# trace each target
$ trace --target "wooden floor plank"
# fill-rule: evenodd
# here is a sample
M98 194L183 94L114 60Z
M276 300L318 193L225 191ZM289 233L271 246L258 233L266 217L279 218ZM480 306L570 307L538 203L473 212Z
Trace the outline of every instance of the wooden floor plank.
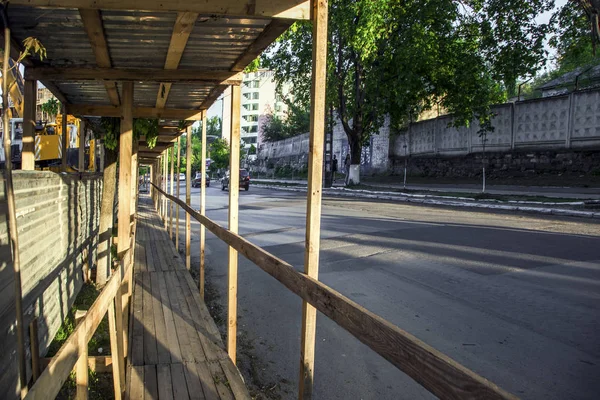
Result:
M147 271L152 272L156 271L155 267L156 263L155 257L153 253L155 245L154 241L151 241L146 244L146 255L147 263L146 261Z
M168 364L158 364L157 367L158 389L159 400L175 400L173 393L172 379L171 374L171 366Z
M228 358L228 356L224 349L221 342L216 339L218 334L216 334L207 329L207 325L201 312L201 308L204 307L203 304L197 302L191 292L191 290L185 281L184 274L190 274L186 271L178 271L177 273L182 283L180 291L184 298L191 312L191 319L194 325L194 334L199 339L205 355L205 359L212 360L217 360L223 358ZM203 359L196 361L205 361Z
M170 400L180 399L237 400L249 400L248 392L237 369L229 359L217 328L198 292L197 288L149 199L142 198L138 207L135 275L130 339L131 343L126 388L128 398Z
M129 400L144 400L144 366L133 366L131 369L131 379L129 396Z
M143 288L143 315L144 337L144 364L157 364L157 357L156 336L153 309L153 298L151 290L151 286L150 273L144 273L142 278Z
M176 329L181 351L181 354L183 361L191 362L195 360L192 354L186 326L187 323L184 319L182 311L180 307L178 297L176 293L176 287L174 282L177 278L175 272L164 272L167 285L167 289L168 293Z
M205 398L197 368L196 367L196 363L192 362L186 362L183 366L187 384L189 396L191 400L205 400Z
M130 363L135 366L143 365L143 340L144 336L143 317L143 297L142 274L136 274L134 280L135 283L133 295L133 314L132 327L130 341L131 356L130 357Z
M243 381L242 377L239 371L229 359L224 360L219 361L224 372L227 378L230 387L236 400L250 400L251 398L247 388Z
M183 364L172 364L171 367L172 385L174 398L177 400L182 400L189 399L189 395L186 381L183 368Z
M145 365L144 368L144 400L158 400L157 374L156 365Z
M153 312L154 325L155 325L157 353L157 361L159 364L171 362L165 323L161 301L162 300L160 287L160 283L159 281L164 279L164 274L159 272L151 273L150 274L152 290Z
M199 378L201 382L203 391L205 396L207 400L219 400L219 395L216 387L215 382L206 361L201 363L197 363L196 366L198 373Z
M229 383L227 378L221 367L220 361L208 361L207 364L218 392L220 400L234 400L234 397L229 386Z
M198 328L197 323L193 318L186 297L184 290L185 283L182 284L180 280L180 273L174 273L175 279L174 278L175 289L175 293L177 296L179 305L186 328L192 354L194 361L199 362L205 361L206 357L201 340L200 339L197 328Z
M183 361L181 354L180 346L175 325L172 309L169 298L165 275L163 274L159 282L160 286L161 299L168 343L168 346L171 362L175 363Z

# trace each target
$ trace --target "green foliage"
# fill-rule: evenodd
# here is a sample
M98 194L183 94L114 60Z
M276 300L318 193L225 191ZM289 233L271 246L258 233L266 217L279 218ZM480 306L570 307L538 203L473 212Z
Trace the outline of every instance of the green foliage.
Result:
M100 291L94 284L88 283L83 286L74 303L50 345L47 356L52 357L66 341L73 332L75 328L75 310L88 310L98 296ZM110 355L110 340L108 328L108 321L106 315L93 336L88 345L88 350L90 355L95 355L99 354L98 349L103 348L102 355Z
M56 117L60 109L60 105L57 99L55 98L51 98L41 105L41 111L53 117Z
M360 163L361 148L382 125L384 116L389 113L393 127L398 127L424 110L438 105L455 114L457 125L467 125L475 118L490 128L490 105L505 99L508 92L514 92L517 78L532 75L541 66L545 56L543 41L549 25L535 23L535 17L552 6L553 0L514 1L480 0L465 2L443 0L434 2L382 0L360 0L354 1L330 0L329 35L327 66L327 105L336 109L349 140L353 165ZM307 110L310 98L312 43L311 22L296 22L261 59L264 67L275 70L275 78L280 84L285 81L291 83L294 103Z
M217 116L213 116L212 118L208 118L207 121L207 136L213 136L222 137L222 123L221 119Z
M105 133L103 138L105 147L110 150L115 150L118 148L120 133L120 118L114 117L101 117L101 126Z
M211 143L210 148L211 168L220 169L226 169L229 165L229 157L230 149L228 143L223 139L218 139Z
M148 148L154 148L158 137L159 126L158 119L137 118L133 120L133 136L135 140L138 140L141 136L145 136Z
M248 73L255 72L260 68L260 57L259 57L255 59L244 69L244 73Z
M285 118L281 118L275 114L268 115L265 123L262 128L262 133L264 141L277 141L309 132L310 128L310 115L308 109L303 108L302 106L288 100L286 103L288 107Z

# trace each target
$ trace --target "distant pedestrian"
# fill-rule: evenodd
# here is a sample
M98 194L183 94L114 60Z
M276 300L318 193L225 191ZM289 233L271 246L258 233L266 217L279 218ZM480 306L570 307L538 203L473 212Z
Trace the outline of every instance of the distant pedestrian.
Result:
M350 154L347 154L344 162L345 172L345 184L348 185L349 183L350 168L351 164Z
M335 184L336 174L338 170L338 161L336 157L336 155L333 156L332 165L333 181Z

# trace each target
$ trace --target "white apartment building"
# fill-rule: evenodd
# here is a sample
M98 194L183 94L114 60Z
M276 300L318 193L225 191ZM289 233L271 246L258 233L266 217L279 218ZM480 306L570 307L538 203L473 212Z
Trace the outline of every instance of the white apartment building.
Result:
M241 88L241 111L240 126L241 124L240 136L244 143L244 147L248 149L253 145L257 148L262 142L261 131L262 133L262 127L266 122L269 115L275 114L283 118L287 110L287 106L276 92L276 83L273 77L273 72L268 70L261 70L245 74ZM230 131L231 112L230 108L231 100L231 90L229 87L222 95L221 109L222 113L223 129L223 137L228 139ZM214 115L218 115L218 110L214 110ZM284 88L284 94L288 91Z

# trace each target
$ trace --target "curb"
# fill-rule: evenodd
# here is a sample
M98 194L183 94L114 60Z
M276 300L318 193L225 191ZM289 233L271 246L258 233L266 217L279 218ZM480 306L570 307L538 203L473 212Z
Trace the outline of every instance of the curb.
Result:
M443 196L427 195L411 195L405 194L401 195L391 194L391 192L373 192L365 190L350 190L343 188L336 188L332 189L324 189L323 194L331 195L341 197L364 198L386 200L391 200L402 202L422 204L443 205L457 207L466 207L510 211L518 211L537 214L578 217L583 218L591 218L600 220L600 212L573 210L559 208L535 207L524 205L512 205L515 204L543 204L538 202L531 203L515 201L510 204L493 204L496 200L489 201L483 200L478 202L472 201L463 201L467 198L452 198L456 200L450 200L446 197L442 199ZM260 184L260 187L293 192L307 192L307 186L288 187L276 185ZM568 203L544 203L551 205L583 205L583 202L570 202Z

